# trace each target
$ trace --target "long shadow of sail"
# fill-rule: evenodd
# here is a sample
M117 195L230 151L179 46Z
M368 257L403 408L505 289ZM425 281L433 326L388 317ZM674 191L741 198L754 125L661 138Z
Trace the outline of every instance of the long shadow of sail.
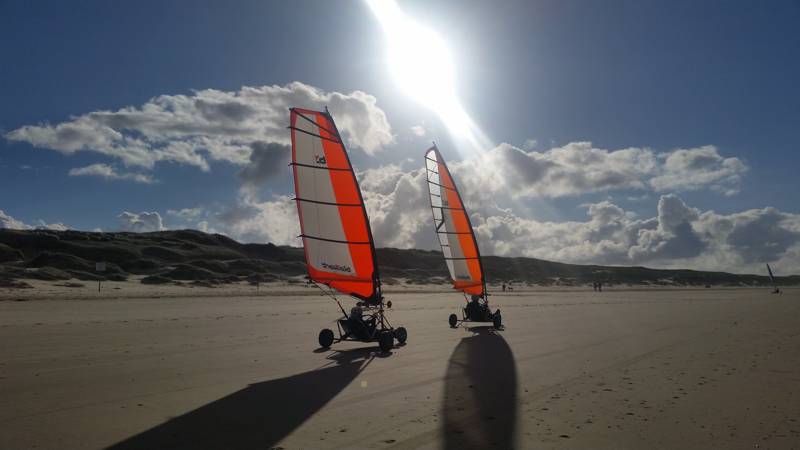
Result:
M345 388L372 359L374 348L335 352L329 357L335 364L320 369L284 378L257 383L166 422L109 447L113 450L132 449L219 449L263 450L270 448L298 427Z
M443 413L443 434L446 449L513 449L516 423L517 380L515 363L511 349L502 336L489 327L473 327L468 329L474 334L462 339L450 357L445 382Z

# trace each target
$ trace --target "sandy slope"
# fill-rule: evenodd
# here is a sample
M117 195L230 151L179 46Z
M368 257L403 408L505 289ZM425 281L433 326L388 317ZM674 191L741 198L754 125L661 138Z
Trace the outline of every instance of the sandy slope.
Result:
M532 292L493 296L493 302L502 308L508 328L498 334L489 329L448 329L445 318L461 300L456 294L395 293L391 321L409 328L409 343L386 358L375 354L374 347L355 344L338 345L330 352L315 351L316 333L336 316L335 306L323 297L288 293L273 297L222 296L221 291L184 288L183 298L171 290L161 298L124 298L108 299L36 300L34 294L0 294L0 298L35 298L26 302L0 300L0 448L178 448L241 449L302 448L800 448L800 290L772 296L768 290L693 290L581 292Z

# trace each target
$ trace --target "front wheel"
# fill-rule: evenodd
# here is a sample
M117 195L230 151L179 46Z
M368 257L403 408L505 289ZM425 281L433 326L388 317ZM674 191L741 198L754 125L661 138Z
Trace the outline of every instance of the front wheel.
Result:
M334 335L332 330L328 329L324 329L320 331L318 338L319 343L322 348L329 348L332 344L334 340Z
M398 341L401 344L405 344L405 343L407 339L407 330L403 327L398 327L395 331L395 337Z
M449 317L449 324L451 328L455 328L458 320L456 314L451 314Z
M379 346L382 352L387 353L391 350L394 344L394 338L393 333L389 332L381 334L379 338Z

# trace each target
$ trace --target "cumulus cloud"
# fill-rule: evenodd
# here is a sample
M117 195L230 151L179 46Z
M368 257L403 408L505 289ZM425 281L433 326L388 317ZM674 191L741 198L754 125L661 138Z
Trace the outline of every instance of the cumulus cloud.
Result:
M743 272L761 272L766 261L772 263L788 272L800 272L800 248L798 238L800 234L800 215L779 212L773 209L750 210L723 216L710 210L703 213L686 205L679 197L669 194L659 198L657 217L640 219L607 201L587 206L587 221L553 222L522 218L511 214L483 217L473 221L484 253L491 254L525 256L573 263L626 265L643 264L659 267L686 268Z
M117 216L120 226L121 231L138 232L148 232L161 231L166 229L163 224L161 216L158 212L146 212L134 213L125 211Z
M70 169L69 176L91 176L103 178L107 180L128 180L144 184L151 184L155 181L150 175L138 173L119 172L117 169L109 165L98 163L83 167Z
M708 186L727 195L738 193L738 186L744 173L749 169L740 159L734 157L726 158L722 157L714 146L704 146L699 148L689 149L680 149L659 156L663 163L661 173L650 181L651 186L657 191L680 190L696 190Z
M784 273L800 272L800 215L781 212L773 208L757 209L728 214L705 211L689 206L677 194L664 194L658 198L654 217L640 217L610 201L584 204L587 220L567 221L545 221L519 216L513 209L499 207L492 198L471 187L462 191L483 255L525 256L557 261L586 264L641 265L672 268L687 268L757 273L763 271L763 263L769 262ZM428 197L425 172L422 168L409 171L394 163L358 172L376 245L382 247L438 249L433 229ZM300 245L296 207L290 196L276 196L262 202L251 193L242 190L235 206L210 215L196 227L206 230L212 229L246 242L271 242L281 245ZM461 181L463 172L455 176ZM461 185L473 186L474 182Z
M459 183L484 254L533 257L564 262L590 264L645 265L661 267L760 272L765 262L770 262L787 271L800 271L800 215L784 213L771 208L750 210L726 215L691 207L674 193L657 196L656 214L652 217L640 217L610 201L585 204L587 219L583 221L543 221L519 216L511 209L498 206L494 197L483 192L491 187L473 181L468 183ZM366 170L358 174L377 246L436 249L437 245L432 226L424 169L406 171L397 165L392 164ZM468 164L458 163L456 178L460 181L476 175ZM508 197L511 192L501 192L496 197ZM296 216L292 215L281 220L296 221ZM497 192L505 187L492 188Z
M0 229L15 229L20 230L41 229L45 229L61 231L67 230L69 228L61 222L49 224L42 220L41 219L37 221L36 225L30 225L9 215L0 209Z
M558 197L621 189L654 190L659 192L693 190L708 188L728 194L736 193L742 176L749 169L742 161L734 157L724 158L714 146L675 150L670 152L658 153L648 148L629 148L614 150L596 148L589 142L575 142L545 151L527 151L508 144L502 144L487 152L470 159L450 164L452 170L467 179L477 180L482 189L507 192L517 197Z
M216 214L216 223L221 231L243 242L271 242L278 245L289 245L298 246L302 243L298 237L300 231L295 202L288 196L278 196L271 200L261 201L250 195L244 194L236 205Z
M198 218L202 214L204 213L204 208L200 207L196 207L194 208L183 208L178 210L168 209L167 214L174 217L185 220L189 220Z
M24 230L33 228L22 221L18 220L11 216L7 214L2 210L0 210L0 228Z
M259 141L251 144L251 152L248 164L236 174L245 188L254 188L262 184L272 176L286 169L287 164L290 160L291 154L291 148L285 144L270 143Z
M242 87L239 91L200 90L188 95L163 95L150 100L140 107L129 106L115 111L97 111L88 113L54 125L49 124L27 125L4 134L7 140L26 142L34 146L71 154L81 151L92 151L118 159L125 165L151 169L159 162L168 161L209 170L209 160L225 161L241 165L249 164L254 143L289 144L289 134L285 129L288 122L288 107L295 106L320 109L328 106L349 145L373 155L395 140L384 111L378 108L376 98L359 90L350 93L326 92L298 81L284 86Z

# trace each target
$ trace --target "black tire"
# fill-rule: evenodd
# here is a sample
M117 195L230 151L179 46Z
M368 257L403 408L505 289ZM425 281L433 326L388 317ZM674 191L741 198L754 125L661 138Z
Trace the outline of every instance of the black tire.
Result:
M500 314L498 313L493 316L493 324L495 329L500 329L502 326L502 319Z
M405 344L405 343L407 339L407 330L403 327L399 327L394 331L394 336L400 344Z
M390 352L394 345L394 336L392 332L384 332L379 337L379 346L382 352L386 353Z
M455 328L458 320L456 314L451 314L449 317L448 321L451 328Z
M318 338L319 343L322 348L329 348L332 344L334 340L334 335L332 330L328 329L324 329L320 331Z

